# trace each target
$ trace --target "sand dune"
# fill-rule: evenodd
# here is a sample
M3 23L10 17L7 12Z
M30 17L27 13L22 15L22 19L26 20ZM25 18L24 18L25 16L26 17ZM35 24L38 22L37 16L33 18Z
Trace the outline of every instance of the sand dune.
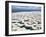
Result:
M41 13L39 12L40 13L36 12L32 13L27 12L29 13L25 13L21 12L23 13L12 13L12 31L18 31L31 30L40 30L41 28Z

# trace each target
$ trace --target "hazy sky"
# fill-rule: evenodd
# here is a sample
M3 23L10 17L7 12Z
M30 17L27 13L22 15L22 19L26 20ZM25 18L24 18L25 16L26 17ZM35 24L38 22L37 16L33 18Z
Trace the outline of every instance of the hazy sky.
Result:
M37 11L41 11L41 7L33 6L18 6L12 5L12 12L28 12Z

